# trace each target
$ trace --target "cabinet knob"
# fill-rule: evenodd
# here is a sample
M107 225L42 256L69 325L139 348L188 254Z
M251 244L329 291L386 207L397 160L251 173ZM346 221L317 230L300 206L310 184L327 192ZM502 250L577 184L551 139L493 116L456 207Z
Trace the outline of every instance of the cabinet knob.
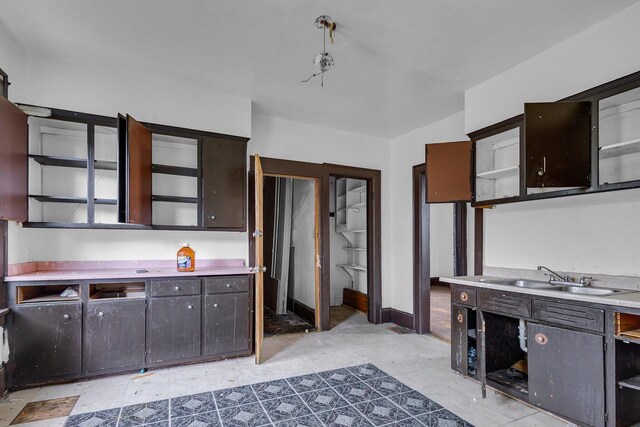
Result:
M217 302L216 304L215 302L213 305L214 308L217 308L218 306Z
M209 219L214 220L216 219L215 215L209 215Z
M459 323L463 323L464 321L464 317L460 312L457 316L457 319Z
M536 343L540 344L541 345L546 345L548 341L548 339L546 335L542 333L538 333L537 335L536 333L534 340L535 338Z
M193 309L193 305L190 304L186 307L190 310Z
M68 314L64 314L63 317L65 319L70 319L71 316Z
M231 286L230 282L229 284L228 282L226 285L227 288L230 288Z
M98 317L104 317L105 313L103 312L98 312Z
M180 289L180 287L179 286L175 286L174 289L175 291L179 291Z
M461 302L462 301L468 301L469 297L468 293L466 292L462 292L460 295Z

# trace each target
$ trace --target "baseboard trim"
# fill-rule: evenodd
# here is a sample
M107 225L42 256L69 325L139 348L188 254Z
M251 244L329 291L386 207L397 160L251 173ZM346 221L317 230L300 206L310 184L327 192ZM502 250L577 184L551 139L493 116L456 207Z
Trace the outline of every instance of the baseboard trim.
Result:
M315 310L305 304L293 299L292 310L293 313L298 316L305 320L315 327Z
M364 313L368 313L368 295L364 293L348 288L343 288L343 304L353 308Z
M382 323L392 323L409 329L414 331L414 318L412 314L393 308L389 307L385 308L382 308Z

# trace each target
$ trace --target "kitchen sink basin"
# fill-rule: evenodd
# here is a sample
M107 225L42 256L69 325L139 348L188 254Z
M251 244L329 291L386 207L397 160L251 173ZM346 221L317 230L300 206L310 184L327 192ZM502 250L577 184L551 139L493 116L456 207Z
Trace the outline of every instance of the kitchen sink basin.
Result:
M567 292L576 294L595 295L603 296L612 294L630 292L628 291L614 289L602 288L583 287L571 286L556 286L555 288L562 292Z
M528 280L520 279L512 280L505 283L512 286L527 288L534 288L549 289L555 287L547 282Z

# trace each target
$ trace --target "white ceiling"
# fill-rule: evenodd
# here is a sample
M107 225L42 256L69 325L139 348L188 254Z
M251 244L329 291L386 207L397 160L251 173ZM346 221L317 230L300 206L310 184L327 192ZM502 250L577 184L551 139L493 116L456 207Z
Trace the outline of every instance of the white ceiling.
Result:
M398 136L463 109L463 91L637 2L630 0L289 0L172 0L6 0L2 2L0 19L27 52L129 73L176 79L223 93L252 99L257 112L282 118L387 138ZM325 87L321 88L319 78L300 83L314 72L312 61L321 48L321 32L312 23L321 14L330 14L338 24L335 44L328 49L335 59L336 67L325 75Z

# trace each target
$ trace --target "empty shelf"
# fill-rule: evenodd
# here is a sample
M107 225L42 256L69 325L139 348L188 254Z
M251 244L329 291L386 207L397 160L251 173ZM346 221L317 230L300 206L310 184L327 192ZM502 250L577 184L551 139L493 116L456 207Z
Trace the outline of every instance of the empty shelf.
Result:
M190 197L172 196L156 195L152 195L152 201L159 202L163 202L186 203L197 203L198 201L197 197Z
M600 153L600 158L604 159L633 153L640 152L640 138L622 142L621 142L600 147L599 149Z
M342 229L344 230L339 230L344 233L344 232L355 233L363 233L367 231L366 229L356 230Z
M366 192L368 186L364 185L362 186L361 186L348 190L350 192L355 192L362 193Z
M342 249L346 250L355 251L367 251L367 248L351 247L345 247Z
M198 177L198 169L194 168L181 167L175 166L156 164L152 164L152 172L154 173L172 175L185 176Z
M88 199L83 197L63 196L52 196L34 195L30 195L29 197L40 202L51 203L67 203L86 204ZM95 204L104 205L117 205L117 199L103 199L97 198L93 200Z
M87 159L74 158L68 157L54 156L38 155L32 154L28 156L41 165L46 166L68 167L77 168L87 168ZM106 170L116 170L117 166L115 161L111 161L95 160L95 169Z
M367 267L365 266L354 264L339 264L338 266L343 268L345 269L349 269L354 270L367 272Z
M510 167L502 168L494 170L483 172L477 174L477 178L490 179L497 179L515 176L517 176L519 170L519 166L512 166Z
M628 379L622 380L618 382L619 387L624 388L628 388L640 391L640 375L636 376Z

